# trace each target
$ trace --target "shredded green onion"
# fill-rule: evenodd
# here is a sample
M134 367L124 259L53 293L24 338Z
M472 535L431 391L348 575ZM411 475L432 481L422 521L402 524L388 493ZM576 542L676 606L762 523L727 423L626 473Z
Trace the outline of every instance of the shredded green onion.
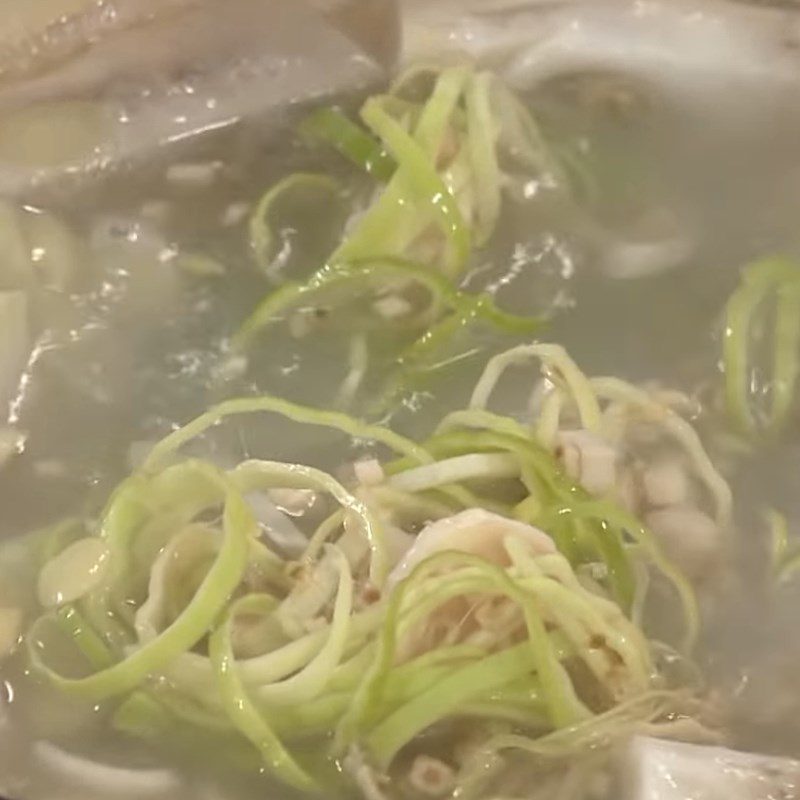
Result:
M144 472L157 469L185 444L228 417L238 415L271 412L301 423L331 428L363 440L376 441L423 464L432 459L420 446L384 427L361 422L342 413L310 408L269 396L248 398L240 398L222 402L166 437L152 449L142 468Z
M394 712L370 732L366 740L367 746L381 768L388 767L398 750L416 735L441 718L456 713L470 700L484 695L531 674L531 666L527 644L514 647L469 663L460 668L449 671L442 679L418 694L406 704Z
M394 591L387 608L375 660L355 696L350 711L343 719L337 732L339 746L345 746L379 714L383 692L395 657L398 641L398 631L405 599L433 572L447 567L468 566L478 573L481 582L495 592L508 596L522 608L528 632L527 649L530 655L530 668L538 673L553 725L561 725L581 716L584 712L572 689L549 641L535 600L527 595L506 573L480 558L457 552L444 552L424 560ZM439 584L441 594L452 594L454 587L446 581ZM444 598L438 597L437 605Z
M517 747L554 759L579 751L600 735L613 737L669 709L673 693L663 692L646 634L638 627L650 573L663 575L675 588L686 616L687 640L694 640L699 622L694 593L682 573L664 558L656 538L633 516L607 497L593 497L564 473L536 420L519 421L485 409L505 366L533 356L544 359L552 381L565 398L547 412L547 430L559 432L563 411L571 401L581 421L602 433L607 422L601 399L653 411L633 387L607 379L587 379L561 348L536 344L492 361L473 395L474 407L447 415L429 439L419 445L383 426L267 396L225 400L154 445L143 466L116 489L95 523L76 530L101 537L111 556L103 584L77 603L40 616L25 637L30 665L58 689L94 700L121 699L112 721L121 730L160 743L192 730L221 757L248 770L257 751L264 769L277 780L304 793L320 793L318 769L294 754L296 743L335 758L359 750L371 768L389 773L402 763L401 752L437 723L460 716L514 727L516 738L487 738L487 753ZM298 423L324 427L389 448L395 460L341 482L327 472L308 466L253 458L225 471L198 459L180 460L183 446L233 415L271 412ZM271 541L273 516L257 523L258 498L269 501L276 492L311 492L322 513L296 519L308 542L289 559ZM87 664L84 676L62 674L49 636L66 635ZM438 291L440 276L388 261L387 269ZM792 565L784 525L773 515L778 565ZM460 541L446 523L460 511L479 526ZM484 531L481 513L500 515ZM271 514L281 514L277 494ZM682 433L675 440L695 447Z
M725 394L728 411L739 432L750 437L760 433L775 434L783 427L792 408L800 366L800 266L786 259L772 258L756 262L745 269L741 284L728 300L723 341L723 362L725 373ZM771 296L775 299L769 405L762 420L754 408L750 360L754 330L760 310Z
M345 114L334 108L321 108L309 115L301 124L300 128L303 133L329 143L343 155L366 172L381 181L388 181L392 176L396 168L395 162L383 149L378 141L373 138Z
M92 629L73 604L61 608L56 611L56 620L66 635L71 638L75 645L94 669L101 670L111 666L114 662L114 656L103 641Z
M479 245L485 244L491 236L499 218L501 206L501 174L497 156L497 138L499 134L498 125L492 113L490 94L492 76L488 73L479 73L470 84L466 93L466 106L468 121L468 144L470 159L475 178L476 212L476 238Z
M769 529L771 553L771 571L778 584L787 583L793 579L800 568L800 544L790 542L788 524L785 516L773 508L765 511L765 518Z
M303 303L327 299L333 307L374 295L397 293L400 304L412 304L411 313L389 320L392 328L416 337L398 354L396 374L390 377L382 405L384 411L462 330L479 320L503 332L532 334L542 322L500 312L489 294L469 295L456 289L475 247L484 247L492 237L500 215L505 182L500 156L506 150L526 168L559 180L561 175L529 111L490 73L459 66L442 69L415 67L394 84L389 94L369 97L359 113L375 139L340 111L326 107L315 112L300 125L303 133L329 142L348 158L386 183L362 212L358 211L340 244L308 281L286 283L264 298L234 336L234 347L250 346L257 332ZM305 185L334 190L335 184L320 174L296 173L281 180L264 195L251 219L251 242L259 264L268 263L274 239L268 220L270 208L283 193ZM342 385L341 400L348 403L355 395L351 385L363 381L367 362L360 356ZM404 97L420 76L431 77L431 87L422 102ZM419 309L417 298L406 299L404 290L420 283L430 291L430 305ZM374 319L372 327L387 327L387 319ZM422 271L436 277L431 281L421 280ZM404 262L408 275L397 275Z
M483 319L498 330L508 333L530 335L543 324L539 318L518 316L499 310L490 295L472 295L456 290L445 277L423 265L393 257L383 257L345 264L324 266L306 283L287 283L263 301L240 328L233 340L234 347L241 349L249 344L253 337L266 326L274 322L280 315L300 305L318 302L328 293L335 292L363 293L376 285L376 279L386 282L397 280L422 286L430 293L432 307L449 308L453 313L448 319L447 325L464 326L474 319ZM446 334L437 334L435 328L428 331L399 358L405 362L419 361L422 350L438 349L451 335L450 329Z
M48 619L44 616L34 626L28 640L30 658L35 667L60 689L89 698L100 699L128 692L136 688L163 665L192 647L206 635L216 617L223 608L241 579L246 563L249 541L255 530L255 522L243 499L230 490L225 500L224 521L225 537L217 558L199 589L186 608L170 627L149 643L134 651L122 661L83 678L75 679L63 677L43 661L36 643L37 638L35 631Z
M231 644L231 627L237 613L261 607L261 597L248 596L234 603L224 621L210 637L209 646L210 657L217 673L224 706L232 722L259 751L265 763L272 773L289 785L304 791L316 792L318 788L312 777L303 770L281 743L263 716L248 697L247 692L238 674Z
M273 207L285 194L301 189L310 189L331 193L336 192L338 188L337 182L332 178L323 174L298 172L290 175L277 183L261 197L251 216L249 225L250 243L255 255L258 264L264 269L268 268L274 255L274 235L269 221L269 217Z

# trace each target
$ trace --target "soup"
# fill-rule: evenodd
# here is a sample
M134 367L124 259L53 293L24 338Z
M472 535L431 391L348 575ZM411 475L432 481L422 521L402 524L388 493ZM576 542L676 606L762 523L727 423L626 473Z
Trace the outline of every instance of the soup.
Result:
M0 399L9 409L0 437L0 788L15 800L58 797L358 798L609 798L645 796L630 776L665 765L683 796L719 789L794 797L798 740L791 613L800 559L790 478L796 450L800 283L793 218L794 129L784 141L759 127L730 130L709 104L699 126L690 106L665 99L640 74L587 68L538 80L527 94L478 63L413 64L372 94L303 106L278 131L248 120L197 140L189 156L160 158L88 183L60 203L2 201ZM721 779L708 763L739 758L736 777ZM719 202L724 186L738 186L737 202Z

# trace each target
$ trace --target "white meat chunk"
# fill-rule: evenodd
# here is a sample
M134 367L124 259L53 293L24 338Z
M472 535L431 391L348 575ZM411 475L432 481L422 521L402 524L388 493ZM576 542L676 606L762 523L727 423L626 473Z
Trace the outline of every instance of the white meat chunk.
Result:
M569 430L559 432L556 442L556 454L568 475L582 486L589 493L596 496L604 495L613 489L616 483L618 454L614 446L599 436L586 430Z
M430 524L422 530L409 550L390 574L387 587L390 591L421 562L443 551L458 551L478 556L502 567L511 565L505 544L509 537L526 544L532 554L546 554L555 552L555 545L547 534L526 524L477 508L473 508ZM493 641L502 636L510 636L524 623L519 608L506 598L479 594L460 594L445 601L407 631L398 642L396 657L399 663L436 648L466 642L480 643L486 635L485 623L490 626Z
M691 578L701 578L713 564L720 552L721 534L719 527L711 518L697 509L684 506L675 506L652 511L645 515L645 522L657 537L667 556Z
M526 542L533 553L542 554L555 552L555 545L547 534L529 525L477 508L473 508L427 525L417 537L413 545L388 577L390 586L405 578L418 564L438 552L453 550L474 554L494 563L505 566L509 563L504 544L505 538L512 536Z
M689 478L679 461L658 461L644 469L641 479L642 490L646 503L652 507L664 507L685 504L689 497Z

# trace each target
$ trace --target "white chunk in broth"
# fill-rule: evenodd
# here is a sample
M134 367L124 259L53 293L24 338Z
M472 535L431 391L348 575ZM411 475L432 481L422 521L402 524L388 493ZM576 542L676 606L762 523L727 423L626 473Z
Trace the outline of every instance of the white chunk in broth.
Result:
M390 584L395 584L410 574L416 565L437 552L456 550L477 555L495 564L506 565L510 562L503 542L508 538L518 539L535 554L555 552L555 547L551 538L545 533L529 525L502 517L482 509L473 508L463 511L453 516L429 524L420 532L413 545L392 572L389 579Z
M668 556L688 575L693 578L701 578L719 560L722 533L714 520L698 509L677 505L672 507L659 508L646 514L645 521L658 538Z

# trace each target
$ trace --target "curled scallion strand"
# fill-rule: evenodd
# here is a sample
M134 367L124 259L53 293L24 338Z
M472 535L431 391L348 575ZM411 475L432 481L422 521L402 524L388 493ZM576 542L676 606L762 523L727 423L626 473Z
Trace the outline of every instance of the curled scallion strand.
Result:
M256 531L255 521L243 500L236 492L230 490L226 493L223 525L225 530L225 537L217 557L197 592L186 607L171 625L151 641L132 652L121 661L82 678L66 678L44 662L38 644L38 630L50 620L43 616L34 626L28 637L28 650L30 659L36 669L43 674L57 687L66 692L97 700L124 694L137 688L151 675L180 654L190 649L206 635L241 579L246 565L249 541Z
M494 75L462 65L443 69L416 66L398 79L387 94L370 97L359 112L367 131L337 109L318 109L300 127L310 137L330 143L347 158L384 183L367 207L354 219L337 247L308 281L286 283L265 297L233 336L234 348L246 348L273 322L296 311L301 303L349 304L371 293L397 292L403 308L408 302L403 296L405 289L421 283L430 292L429 306L390 320L392 327L417 337L401 354L378 409L382 412L432 364L458 333L479 322L504 333L533 333L541 324L541 320L510 315L498 310L489 294L471 295L456 288L476 247L484 247L493 235L500 215L505 182L500 155L506 149L527 169L546 172L550 178L561 175L530 113ZM270 209L285 193L304 188L336 190L335 182L323 175L297 172L279 181L264 194L251 218L249 239L261 266L268 263L274 237L269 222ZM424 101L410 100L404 96L423 79L431 85ZM353 399L350 384L365 377L351 371L343 384L343 400ZM400 265L415 266L415 274L398 275ZM422 281L419 274L424 271L436 277L431 281ZM386 318L375 322L386 327Z
M726 307L723 337L723 363L725 376L725 398L729 414L739 432L748 437L779 432L785 424L793 405L800 366L800 267L788 259L770 258L756 262L745 269L740 286L731 296ZM775 305L771 344L772 350L769 399L762 418L754 406L750 363L755 325L762 308L773 297Z
M238 672L231 641L232 626L237 614L261 609L261 597L251 595L241 599L232 605L224 620L211 635L209 642L210 657L218 678L222 700L226 712L235 726L259 751L265 764L273 774L287 784L303 791L315 793L319 790L316 782L297 762L280 741L263 715L258 710L250 698Z
M294 192L298 189L320 191L333 194L338 188L338 183L332 178L323 174L298 172L291 174L274 185L262 196L251 215L249 224L250 242L257 262L264 270L268 269L274 255L274 235L269 219L273 206L286 194Z
M431 726L458 715L515 725L524 744L551 760L585 747L588 732L612 735L650 720L674 695L667 691L655 706L644 700L660 690L648 640L641 630L642 570L665 576L674 586L686 618L688 650L699 623L693 591L683 575L664 557L656 539L635 517L609 499L593 497L565 474L551 448L537 438L538 427L485 409L505 366L533 356L545 359L552 381L566 397L547 424L559 430L561 412L571 402L587 422L606 422L600 401L651 403L628 384L586 378L560 348L534 344L494 363L479 384L476 407L448 414L430 439L418 444L386 428L338 412L309 408L269 396L233 399L216 406L157 442L141 467L113 493L95 525L82 525L75 534L94 531L112 555L103 583L75 602L42 615L25 637L32 667L64 692L99 700L122 699L113 719L122 730L159 741L190 725L212 743L231 738L236 747L224 757L244 763L256 754L273 777L306 793L318 792L308 765L293 754L294 742L333 739L335 756L359 747L378 770L393 770L399 752ZM314 467L251 458L226 471L199 459L181 459L184 446L231 416L272 413L301 424L324 427L390 449L395 461L375 464L343 482ZM257 535L273 525L267 514L259 526L254 510L276 490L313 493L336 505L311 521L306 547L291 562ZM413 537L422 527L478 510L506 533L485 552L423 542L420 561L390 554L389 536ZM49 636L68 636L85 661L87 676L70 678L57 671ZM121 642L107 635L105 617L122 629ZM498 739L488 742L496 753L513 745Z

